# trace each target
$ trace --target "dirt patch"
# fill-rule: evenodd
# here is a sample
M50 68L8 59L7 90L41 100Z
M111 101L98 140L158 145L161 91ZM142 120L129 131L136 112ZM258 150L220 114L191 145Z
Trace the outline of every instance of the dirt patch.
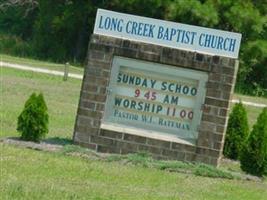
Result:
M44 151L53 151L51 152L60 151L63 147L63 145L54 144L50 144L47 142L43 141L39 143L37 143L29 141L24 141L19 138L12 137L14 138L2 138L1 141L2 143L7 144L13 145L21 147L26 148L37 150Z

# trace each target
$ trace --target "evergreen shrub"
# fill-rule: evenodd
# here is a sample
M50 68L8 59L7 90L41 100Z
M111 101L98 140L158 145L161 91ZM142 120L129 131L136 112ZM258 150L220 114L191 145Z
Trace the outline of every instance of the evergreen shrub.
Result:
M266 175L267 175L267 108L264 108L262 112L257 119L256 123L253 127L253 129L242 151L240 159L241 163L241 169L251 174L259 176Z
M231 159L237 160L239 157L242 148L248 136L249 132L249 128L247 116L247 113L242 103L241 102L236 104L235 104L229 118L228 125L226 133L225 143L223 152L224 156L225 156Z
M42 94L37 95L33 93L26 102L24 106L24 108L20 115L19 115L17 123L17 131L21 133L21 139L29 141L40 142L41 138L42 140L48 132L48 126L49 118L47 110L47 107L44 98Z

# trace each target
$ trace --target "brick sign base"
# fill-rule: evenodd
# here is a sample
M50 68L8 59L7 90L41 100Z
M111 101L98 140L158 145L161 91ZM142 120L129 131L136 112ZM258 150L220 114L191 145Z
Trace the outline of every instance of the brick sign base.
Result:
M222 154L224 138L228 118L229 106L233 91L238 65L238 61L235 59L208 55L175 49L149 44L137 42L97 35L92 35L89 46L88 61L83 80L73 139L74 143L100 152L124 154L138 152L149 152L153 157L161 159L172 159L184 161L190 161L201 162L217 166L218 165ZM202 115L200 125L198 129L198 138L195 145L184 142L158 137L149 136L148 134L136 133L129 131L105 128L102 123L110 78L113 56L118 56L153 62L175 66L181 68L185 68L202 71L208 73L208 78L205 101L202 107Z

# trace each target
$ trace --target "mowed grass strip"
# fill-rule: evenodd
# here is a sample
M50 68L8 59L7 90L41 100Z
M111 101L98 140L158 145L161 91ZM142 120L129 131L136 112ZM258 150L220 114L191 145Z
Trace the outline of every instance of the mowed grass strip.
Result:
M64 82L61 77L39 73L6 68L1 68L1 84L0 91L2 102L0 110L1 114L0 117L2 129L1 132L1 136L19 136L16 130L17 122L17 118L22 110L26 101L33 92L42 92L47 103L49 116L49 132L47 137L56 137L71 138L72 136L80 91L81 84L81 80L71 79L71 78Z
M0 54L0 61L9 63L16 64L24 65L32 67L48 69L53 70L60 71L64 71L65 65L66 64L54 63L45 61L41 61L32 59L26 58L17 57L4 54ZM77 66L69 65L69 72L72 73L83 74L83 67L79 66Z
M112 199L116 200L151 199L155 200L170 199L183 199L198 200L205 199L242 200L247 199L254 200L262 200L266 199L267 193L267 185L263 182L241 181L235 180L207 178L191 175L179 173L172 173L151 168L145 168L141 166L122 165L121 163L113 162L105 162L97 160L91 160L74 157L56 153L50 153L18 148L2 144L1 149L2 153L1 160L1 167L2 171L0 189L2 199L96 199L107 200Z

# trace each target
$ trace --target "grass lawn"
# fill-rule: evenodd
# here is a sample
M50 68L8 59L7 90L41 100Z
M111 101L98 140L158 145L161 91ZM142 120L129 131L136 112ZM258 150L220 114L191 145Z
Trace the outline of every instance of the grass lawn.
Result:
M126 165L120 162L109 162L91 159L86 159L79 157L67 156L61 153L56 153L37 151L29 149L24 149L0 143L1 153L1 160L0 199L96 199L100 200L105 199L154 199L224 199L234 199L265 200L267 195L267 182L260 182L201 177L190 174L174 173L157 169L133 165ZM49 138L53 138L57 137L65 139L71 139L72 135L81 84L81 80L71 79L64 83L60 77L6 68L0 68L0 80L1 108L0 106L1 137L12 136L18 136L16 129L16 123L17 117L22 110L26 100L32 92L43 92L49 110L50 122L50 130L47 136ZM261 110L262 109L248 106L248 116L251 125L253 123ZM238 165L225 165L221 167L236 171L240 170ZM267 99L260 99L261 103L267 103Z
M54 76L38 73L6 68L1 68L1 86L0 90L2 104L0 109L1 117L1 124L2 128L0 136L18 136L16 129L17 118L24 106L25 101L27 100L32 92L43 92L48 108L50 125L49 123L50 130L48 136L49 137L58 137L71 138L72 136L75 118L78 102L81 84L81 80L73 79L69 78L66 82L62 81L62 77Z
M68 156L57 153L53 153L41 152L28 149L22 149L15 147L4 145L2 147L1 182L0 187L2 199L97 199L102 200L119 199L123 200L150 199L157 200L168 199L213 200L228 200L242 200L246 199L251 200L262 200L266 199L267 193L267 182L259 182L209 178L179 173L174 173L138 166L125 165L115 162L107 162L95 160L91 160Z

